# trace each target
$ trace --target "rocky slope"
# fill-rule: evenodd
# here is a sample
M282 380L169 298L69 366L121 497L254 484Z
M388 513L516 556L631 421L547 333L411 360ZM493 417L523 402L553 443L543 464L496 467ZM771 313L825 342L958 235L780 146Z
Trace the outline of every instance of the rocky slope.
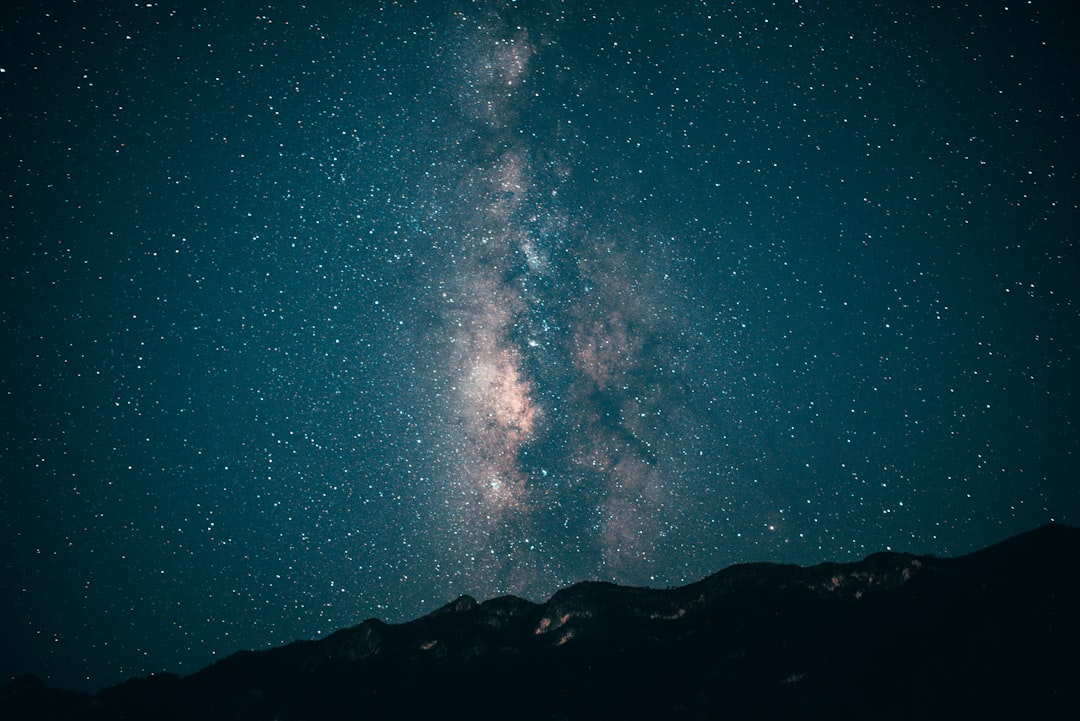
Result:
M554 719L601 718L932 718L989 716L1044 717L1077 711L1080 586L1076 578L1080 530L1055 524L954 560L883 552L851 564L824 564L809 568L764 564L736 565L694 584L665 591L586 582L561 590L543 605L508 596L480 603L466 595L421 619L393 626L373 619L318 641L295 643L269 651L239 653L186 678L164 675L134 680L91 696L51 690L30 677L16 680L0 692L0 717L106 719L370 719L419 717Z

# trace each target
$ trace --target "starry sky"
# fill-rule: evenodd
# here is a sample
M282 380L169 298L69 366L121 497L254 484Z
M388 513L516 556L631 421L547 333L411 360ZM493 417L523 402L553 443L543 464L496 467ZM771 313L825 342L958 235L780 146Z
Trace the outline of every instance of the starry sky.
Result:
M159 670L188 673L231 652L321 636L369 617L406 621L467 592L481 599L512 592L537 601L583 578L661 587L691 582L738 561L843 562L886 549L956 556L1048 522L1080 522L1076 483L1080 129L1075 20L1058 1L958 2L333 2L284 3L78 2L18 3L0 17L0 178L0 680L31 671L57 686L88 690Z

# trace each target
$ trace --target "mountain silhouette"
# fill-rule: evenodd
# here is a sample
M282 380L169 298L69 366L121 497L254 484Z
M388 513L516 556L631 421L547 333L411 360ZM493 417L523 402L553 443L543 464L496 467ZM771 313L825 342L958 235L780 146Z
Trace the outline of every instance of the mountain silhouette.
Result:
M1078 556L1080 529L1052 524L969 555L952 559L882 552L855 563L828 563L810 567L769 564L736 565L687 586L662 591L586 581L561 590L542 605L509 595L481 603L466 595L423 617L400 625L370 620L317 641L301 641L267 651L238 653L185 678L165 673L127 682L92 695L50 689L33 677L22 677L0 689L0 719L400 719L404 718L513 719L740 719L1054 717L1077 712L1080 697Z

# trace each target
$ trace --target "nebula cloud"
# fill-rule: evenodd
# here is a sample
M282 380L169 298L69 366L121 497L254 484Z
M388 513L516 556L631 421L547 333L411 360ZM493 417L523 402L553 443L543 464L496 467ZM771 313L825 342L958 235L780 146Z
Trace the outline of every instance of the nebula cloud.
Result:
M453 189L452 263L439 282L447 288L441 312L446 342L438 373L449 380L444 420L450 448L449 459L433 493L437 529L450 529L443 536L450 556L471 560L471 582L487 586L514 585L502 555L491 551L501 543L511 542L527 524L531 506L528 478L519 461L524 447L534 439L543 410L513 332L527 306L519 285L506 280L522 252L540 263L522 224L522 208L529 195L530 175L526 149L517 142L514 131L514 95L521 87L534 51L523 31L496 27L491 19L475 21L460 16L461 30L447 80L459 115L457 145L464 148L445 183Z
M674 376L655 371L669 339L664 331L671 301L660 282L669 261L650 247L650 238L600 209L568 209L559 202L570 165L545 138L523 139L521 118L530 86L530 65L537 53L526 31L488 18L472 23L460 16L460 32L446 80L458 127L446 173L452 254L438 281L446 289L440 310L443 344L438 372L449 388L441 412L447 451L443 470L432 482L434 523L450 557L470 561L466 580L486 592L523 592L583 576L632 577L655 560L669 525L677 480L659 452L679 414L659 415ZM552 555L573 557L566 571L549 567Z

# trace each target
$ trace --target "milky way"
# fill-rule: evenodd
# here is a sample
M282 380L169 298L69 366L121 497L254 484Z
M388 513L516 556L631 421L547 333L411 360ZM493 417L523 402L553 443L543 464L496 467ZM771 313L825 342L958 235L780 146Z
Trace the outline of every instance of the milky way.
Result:
M193 671L225 653L320 636L369 617L405 621L466 593L481 599L512 592L537 601L583 578L660 587L691 582L733 563L848 561L884 548L949 555L966 552L1049 521L1076 522L1077 390L1080 117L1073 19L1052 3L629 3L313 2L277 8L243 0L209 8L148 3L16 7L0 20L0 167L5 168L0 319L0 618L2 675L33 671L60 685L90 689L150 671Z
M664 457L663 437L692 435L679 400L687 381L676 368L658 368L657 364L678 362L675 329L693 318L676 318L662 284L672 280L670 261L637 226L637 218L617 218L610 208L568 208L559 199L565 188L557 172L537 172L567 165L551 137L523 136L521 119L531 103L530 62L538 52L526 29L484 13L458 16L451 64L442 80L459 116L449 143L450 172L438 181L452 190L454 252L442 284L440 337L446 343L437 372L449 390L439 411L454 457L431 481L433 527L447 543L445 565L460 563L468 581L489 592L532 593L565 576L545 567L544 555L571 548L564 562L581 575L648 580L640 570L660 561L676 510L679 476L672 456Z

